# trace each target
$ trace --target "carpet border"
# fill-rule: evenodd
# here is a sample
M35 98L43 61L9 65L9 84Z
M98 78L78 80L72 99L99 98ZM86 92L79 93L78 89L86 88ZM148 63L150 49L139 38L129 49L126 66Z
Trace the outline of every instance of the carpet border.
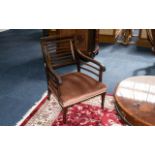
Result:
M35 113L41 106L42 105L43 105L47 98L47 91L45 91L39 100L26 112L26 115L25 113L21 120L16 123L16 126L24 126L31 118Z
M37 102L35 108L34 106L34 110L33 108L32 111L28 112L30 113L26 115L22 120L17 123L18 126L25 126L29 120L33 117L40 107L44 104L48 97L47 94L46 96L41 98L41 100ZM108 94L105 95L109 96L113 96L113 94L106 93Z

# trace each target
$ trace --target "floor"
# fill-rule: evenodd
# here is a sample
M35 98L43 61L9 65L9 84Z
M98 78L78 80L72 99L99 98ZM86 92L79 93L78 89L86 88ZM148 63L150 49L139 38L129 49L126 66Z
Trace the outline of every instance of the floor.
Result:
M36 101L38 101L47 88L46 78L45 74L44 69L40 44L41 30L10 30L0 33L0 125L15 125L29 109L33 106ZM100 50L99 54L94 58L99 61L106 66L106 71L103 76L103 82L107 84L108 88L108 93L113 93L116 86L120 81L130 76L149 75L155 75L155 55L151 51L151 49L147 48L137 47L133 45L125 46L117 44L113 45L107 44L100 44ZM71 72L75 70L75 66L70 66L56 70L61 73Z
M0 33L0 125L15 125L29 109L33 106L35 102L39 100L44 91L46 91L46 83L43 64L41 50L39 42L41 34L41 30L11 30Z

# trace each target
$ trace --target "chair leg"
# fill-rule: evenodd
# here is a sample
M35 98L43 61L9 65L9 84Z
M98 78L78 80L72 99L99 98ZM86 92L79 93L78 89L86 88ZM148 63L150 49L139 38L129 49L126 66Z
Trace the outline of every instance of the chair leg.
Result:
M48 90L48 100L50 100L51 92L52 91Z
M66 124L67 118L66 119L67 115L66 117L67 113L67 108L64 108L63 111L63 123Z
M102 94L101 95L101 108L104 109L104 104L106 92Z

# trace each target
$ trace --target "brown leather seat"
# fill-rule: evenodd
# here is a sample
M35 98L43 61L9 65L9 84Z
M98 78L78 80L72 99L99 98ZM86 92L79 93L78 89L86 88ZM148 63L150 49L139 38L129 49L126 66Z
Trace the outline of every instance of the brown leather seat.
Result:
M62 102L64 107L66 107L74 104L88 99L92 97L92 96L96 96L106 91L106 85L102 83L97 81L89 76L88 76L85 74L78 72L74 72L76 73L72 73L62 76L62 85L60 86L61 98L63 102Z

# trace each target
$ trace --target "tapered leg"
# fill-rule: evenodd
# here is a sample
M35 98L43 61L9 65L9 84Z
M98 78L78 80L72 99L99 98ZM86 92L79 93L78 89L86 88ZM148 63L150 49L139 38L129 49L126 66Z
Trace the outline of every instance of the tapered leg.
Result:
M66 119L67 115L66 117L67 113L67 108L64 108L63 111L63 123L66 124L66 123L67 117Z
M101 106L103 110L104 108L104 104L106 92L102 94L101 95Z
M50 100L51 92L48 88L48 100Z

